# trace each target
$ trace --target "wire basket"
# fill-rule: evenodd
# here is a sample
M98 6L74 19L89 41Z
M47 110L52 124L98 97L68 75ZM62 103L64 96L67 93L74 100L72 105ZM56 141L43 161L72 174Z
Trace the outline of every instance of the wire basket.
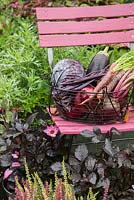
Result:
M82 122L92 124L106 124L120 122L124 122L126 117L129 105L130 100L130 96L125 96L125 98L120 98L116 97L117 95L113 93L108 93L106 87L103 91L103 93L97 93L93 96L95 96L91 101L89 97L95 93L91 92L70 90L60 89L56 87L55 86L52 90L52 98L53 98L58 111L60 116L65 119L68 120ZM85 99L89 99L89 101L83 104L80 103ZM124 92L126 91L121 91Z

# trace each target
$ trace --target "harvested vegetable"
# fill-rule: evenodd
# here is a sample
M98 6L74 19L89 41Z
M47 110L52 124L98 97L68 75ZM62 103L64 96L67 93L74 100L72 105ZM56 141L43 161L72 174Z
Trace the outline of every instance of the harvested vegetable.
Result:
M52 79L51 77L52 87L52 96L56 104L56 106L60 106L65 108L68 111L70 111L72 107L73 98L72 93L71 93L64 87L62 87L62 84L72 80L77 80L82 79L85 73L83 66L79 63L81 62L71 59L62 59L64 60L60 60L55 66L52 73Z
M76 119L83 116L83 118L85 114L90 112L90 110L89 106L85 105L80 105L81 101L85 100L85 99L89 98L90 93L94 90L93 86L90 85L90 86L85 87L76 93L74 99L74 104L73 102L72 107L70 111L66 113L67 116L71 118L76 118Z
M114 77L113 75L106 87L106 91L107 93L111 93L112 91L115 87L119 81L125 73L125 71L123 70L118 71L117 73L115 73ZM98 99L101 99L103 96L103 87L99 92L99 94L97 96Z
M81 103L81 105L86 103L93 99L97 94L98 92L99 94L99 92L103 87L107 87L106 86L110 81L112 77L113 77L115 73L113 73L113 68L115 67L115 63L113 63L110 67L107 72L103 77L101 80L94 89L93 93L94 94L90 95L89 99L87 99Z
M129 82L129 83L125 85L122 89L123 90L120 90L118 94L116 92L115 95L112 95L117 97L120 99L121 99L125 98L128 94L130 90L133 85L133 83Z
M130 73L134 71L133 67L132 69L131 67L122 77L117 84L113 92L114 94L118 93L119 90L120 92L122 85L127 78L129 74L132 74Z
M97 82L99 80L105 75L108 69L108 67L105 67L104 69L96 71L97 72L92 72L79 79L68 80L68 81L61 83L61 87L67 90L76 90L74 91L78 90L76 91L80 90L85 87L89 85L94 85L92 84L95 80Z
M94 89L95 88L91 85L90 85L86 87L85 87L78 92L75 97L74 104L77 105L78 105L83 101L89 98L92 93Z
M72 109L68 112L66 112L66 115L70 118L74 119L78 119L83 117L90 112L90 108L87 107L89 106L83 105L79 105L72 107Z
M127 71L131 68L134 68L134 50L132 50L124 54L117 60L116 60L115 64L116 64L114 68L113 69L114 72L120 70L124 69L122 70Z
M52 78L52 95L59 113L63 118L79 121L101 123L99 124L110 122L123 120L128 107L128 94L131 88L134 83L134 51L128 53L123 56L110 66L110 67L100 60L101 56L104 56L104 51L109 50L106 47L105 50L95 55L90 64L86 75L83 67L79 62L72 59L65 59L57 63L53 71Z
M132 75L129 75L123 83L122 82L121 89L123 89L125 85L130 84L133 82L134 82L134 74L130 74Z
M52 81L52 86L59 87L61 87L61 83L65 83L72 80L75 81L73 80L78 80L83 77L85 73L84 70L83 66L79 63L81 62L71 59L65 59L61 60L57 63L53 69L51 81Z
M103 115L104 120L108 121L111 120L116 120L117 118L120 114L120 105L118 101L115 100L117 99L111 98L109 99L107 96L105 99L104 97L103 106L103 107L101 111L102 113L102 117Z
M104 69L105 67L109 65L109 54L107 53L109 48L110 47L107 47L103 50L105 51L101 51L96 54L91 61L88 67L86 74L96 71Z
M120 70L118 73L113 76L111 80L107 86L107 91L108 93L112 91L115 87L119 81L125 73L125 71L124 70Z
M103 107L105 111L112 111L113 110L115 112L119 112L120 110L120 105L114 98L110 98L110 99L107 97L105 98L103 104L104 102Z
M131 88L134 84L134 71L129 70L129 75L127 70L127 72L126 73L127 75L124 80L124 78L125 74L122 78L123 80L124 81L120 80L113 92L113 97L117 97L121 99L122 98L126 97L128 94Z

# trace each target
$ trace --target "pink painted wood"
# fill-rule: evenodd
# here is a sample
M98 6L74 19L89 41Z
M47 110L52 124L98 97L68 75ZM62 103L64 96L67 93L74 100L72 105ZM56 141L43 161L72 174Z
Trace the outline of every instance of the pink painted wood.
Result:
M40 20L44 20L66 19L76 19L83 18L102 17L111 17L130 16L134 16L134 4L132 3L128 4L121 4L104 6L80 7L50 7L36 8L37 19Z
M52 116L52 120L55 121L56 125L58 126L61 133L64 134L80 134L80 132L87 129L88 130L92 130L93 126L92 124L91 126L89 122L89 124L85 124L78 122L73 122L65 120L59 116L53 115ZM131 108L130 112L130 116L128 122L124 123L118 123L103 125L93 125L98 127L101 129L102 133L107 133L108 130L110 130L110 128L114 127L123 132L128 131L134 131L134 108Z
M119 32L105 33L87 34L79 34L61 35L40 35L39 37L40 43L40 47L53 47L70 46L81 46L88 45L105 44L121 43L126 42L134 42L134 31L130 31L128 32Z
M93 45L100 44L121 43L134 42L134 3L129 4L121 4L104 6L82 7L52 7L36 8L37 19L38 29L39 35L40 47L51 47L70 46ZM97 20L96 17L101 17Z
M60 21L50 22L39 21L38 24L38 30L39 34L59 34L70 33L74 33L99 32L111 31L124 30L133 30L134 28L134 16L132 19L132 17L130 18L124 18L110 19L91 21L69 21L64 21L64 23Z

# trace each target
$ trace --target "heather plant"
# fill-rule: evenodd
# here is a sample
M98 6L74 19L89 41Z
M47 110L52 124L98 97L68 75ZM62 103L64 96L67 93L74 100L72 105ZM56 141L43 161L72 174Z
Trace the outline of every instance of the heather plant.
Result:
M30 174L29 171L26 161L27 160L24 160L26 173L26 180L23 180L22 183L19 183L17 176L16 179L16 186L15 188L16 200L22 200L20 199L27 200L36 200L34 199L43 200L76 200L76 199L82 200L83 198L82 196L78 198L76 198L76 197L73 191L73 187L68 181L67 173L66 170L64 162L64 159L62 163L63 173L63 180L62 178L58 178L58 177L55 173L55 177L54 186L50 180L50 182L49 184L46 180L45 186L44 184L36 171L34 174ZM94 194L91 188L89 188L89 192L86 199L89 200L96 200L96 197L98 193ZM12 200L11 197L10 200Z

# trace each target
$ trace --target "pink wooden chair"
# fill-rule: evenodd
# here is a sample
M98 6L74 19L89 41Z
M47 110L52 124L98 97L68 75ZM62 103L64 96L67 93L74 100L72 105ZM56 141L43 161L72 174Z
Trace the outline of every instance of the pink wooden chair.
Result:
M107 44L124 43L129 45L130 49L134 49L134 2L129 4L122 4L103 6L81 7L40 7L36 8L36 12L38 29L39 37L40 47L44 47L48 48L48 60L51 68L53 64L53 55L52 48L56 47L71 46L82 46L86 45ZM53 120L59 128L60 132L63 134L79 134L82 130L87 129L92 130L92 125L69 121L65 120L59 116L52 115ZM128 131L134 131L134 110L132 107L130 110L130 115L129 119L127 123L118 123L106 125L99 125L103 133L106 133L111 127L115 127L123 132ZM96 20L97 17L100 20Z

